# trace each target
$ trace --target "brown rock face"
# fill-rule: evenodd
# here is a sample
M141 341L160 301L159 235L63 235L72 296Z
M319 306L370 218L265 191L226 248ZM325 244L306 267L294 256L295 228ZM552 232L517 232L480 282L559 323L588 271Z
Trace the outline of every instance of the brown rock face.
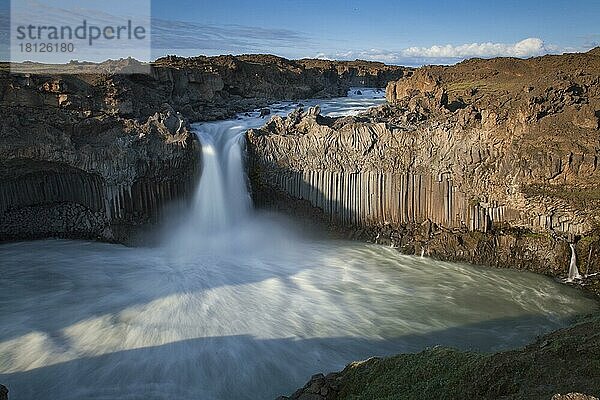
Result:
M88 116L51 106L44 108L19 105L2 107L1 113L4 120L0 137L0 240L32 239L52 236L130 242L136 228L156 222L161 208L167 203L186 198L195 184L200 156L198 143L185 122L168 107L142 122L130 119L117 118L101 112Z
M598 167L600 137L596 117L600 108L600 58L592 53L521 60L512 59L470 60L453 67L427 67L416 71L412 76L389 85L386 93L391 104L354 118L329 119L312 115L293 116L293 121L271 121L265 127L248 133L252 179L258 204L278 193L308 202L329 217L338 227L351 228L355 235L401 246L408 252L419 252L448 259L527 268L556 275L563 273L568 266L568 253L565 239L586 238L576 245L581 269L595 272L600 266L596 260L600 250L596 235L600 222L600 174Z
M323 71L334 70L338 76L350 86L357 87L385 88L388 83L411 75L413 71L413 68L386 65L382 63L358 60L352 61L336 61L312 59L303 59L298 62L309 70L312 69Z
M407 68L363 61L331 61L304 59L296 61L270 55L242 55L238 56L199 57L192 58L166 57L155 62L153 71L159 76L159 80L173 80L175 102L181 105L182 113L194 120L205 120L231 116L236 112L258 107L271 100L281 100L315 98L325 98L345 96L351 86L384 87L389 82L411 73L411 69ZM209 96L201 95L207 91L206 86L210 86Z
M413 79L407 79L390 82L386 88L386 97L388 101L393 102L397 99L403 99L407 97L411 97L414 95L424 95L433 93L440 88L439 78L433 75L425 69L418 69L412 78Z

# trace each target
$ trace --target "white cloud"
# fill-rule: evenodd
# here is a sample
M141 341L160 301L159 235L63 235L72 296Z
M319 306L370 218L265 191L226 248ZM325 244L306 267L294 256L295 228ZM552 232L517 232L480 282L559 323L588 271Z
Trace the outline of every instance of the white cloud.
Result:
M513 44L486 42L488 43L476 43L459 45L457 46L451 45L424 47L411 47L406 49L401 52L402 56L407 57L446 58L456 58L479 57L485 58L506 56L511 57L529 57L543 54L549 52L543 40L536 38L528 38Z
M467 58L478 57L482 58L503 57L516 57L523 58L558 52L558 47L545 44L543 40L538 38L528 38L515 43L494 43L490 42L455 45L436 45L429 47L412 47L397 51L391 51L379 49L375 49L341 52L331 54L319 53L316 58L348 60L360 59L415 66L434 63L439 64L451 64Z
M320 53L318 53L315 57L316 59L331 60L327 54L322 52Z

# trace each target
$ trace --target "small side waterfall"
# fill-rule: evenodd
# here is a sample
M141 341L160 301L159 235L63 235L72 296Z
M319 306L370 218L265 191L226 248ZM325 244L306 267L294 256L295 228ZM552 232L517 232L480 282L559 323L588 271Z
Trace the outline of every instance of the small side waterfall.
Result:
M568 275L567 282L572 282L577 279L582 279L582 277L579 273L577 266L577 261L575 247L573 243L569 244L571 251L571 255L569 271Z

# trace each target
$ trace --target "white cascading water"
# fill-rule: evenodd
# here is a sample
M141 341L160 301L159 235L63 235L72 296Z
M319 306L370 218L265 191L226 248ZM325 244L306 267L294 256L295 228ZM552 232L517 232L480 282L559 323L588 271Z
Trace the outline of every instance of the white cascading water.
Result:
M164 244L156 248L130 248L112 244L62 240L0 244L0 382L9 388L12 400L62 399L118 399L239 400L272 399L292 392L316 373L338 370L351 361L378 355L417 351L439 344L465 349L489 351L521 346L541 333L564 326L567 319L594 309L597 303L571 288L535 274L441 262L425 258L405 256L388 247L353 242L318 239L295 232L298 228L275 214L252 210L243 166L244 130L265 123L256 112L227 121L204 123L193 126L203 145L203 171L193 207L185 212L180 224L166 233ZM382 95L362 89L363 95L320 102L322 112L332 115L348 114L382 102ZM273 104L272 111L283 115L294 105ZM318 102L305 101L307 107Z
M582 279L582 277L579 272L578 269L577 264L577 260L575 247L573 243L569 244L571 250L571 254L569 270L568 275L567 282L573 282L573 281L578 279Z
M244 132L249 129L249 125L240 121L224 121L226 122L211 123L196 125L194 128L202 146L203 163L201 177L194 200L192 214L194 218L193 222L198 230L206 232L222 231L246 218L251 207L251 201L247 186L244 164Z

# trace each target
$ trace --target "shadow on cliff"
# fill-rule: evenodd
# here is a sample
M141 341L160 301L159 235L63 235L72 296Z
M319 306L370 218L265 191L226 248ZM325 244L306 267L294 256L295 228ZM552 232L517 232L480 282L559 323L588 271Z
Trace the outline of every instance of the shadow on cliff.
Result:
M359 226L359 220L377 219L375 215L361 214L347 204L351 198L356 198L359 187L345 188L349 191L343 193L343 200L333 199L331 194L327 195L318 187L297 176L304 173L281 168L274 163L270 162L265 166L258 166L251 163L250 168L251 191L253 200L256 206L261 209L278 211L292 218L294 223L299 225L303 230L313 232L321 232L331 226L338 226L346 228ZM268 177L262 176L264 170L278 171L274 174L280 176L277 183L270 181ZM368 193L373 203L379 201L375 193ZM336 181L332 183L336 186L335 190L339 190L341 183Z
M341 337L298 339L291 338L261 339L246 335L197 338L156 346L127 350L91 357L86 357L26 371L0 375L0 382L8 386L12 400L36 399L41 397L60 399L100 398L189 399L267 399L291 392L302 384L314 373L339 370L349 362L374 356L383 356L401 353L417 352L427 347L439 345L455 347L464 350L495 351L524 344L533 338L524 338L514 331L520 327L538 326L541 333L548 328L546 319L540 316L524 316L500 319L449 328L435 332L410 334L387 340ZM507 332L500 342L489 345L489 332Z

